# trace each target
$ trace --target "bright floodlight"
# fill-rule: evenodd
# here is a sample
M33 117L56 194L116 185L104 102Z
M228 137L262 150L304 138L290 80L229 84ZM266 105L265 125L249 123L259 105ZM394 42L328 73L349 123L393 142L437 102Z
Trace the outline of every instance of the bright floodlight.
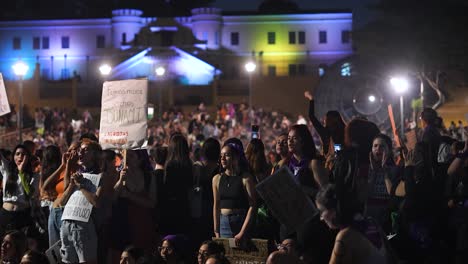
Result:
M391 78L390 82L391 84L394 88L397 93L403 93L407 91L409 86L408 82L405 78L397 77L393 77L395 78Z
M13 65L13 70L16 76L21 77L23 77L27 72L29 68L25 63L21 62L17 62L17 63Z
M157 76L163 76L165 74L165 70L166 71L164 67L160 66L156 68L155 72Z
M99 69L100 73L105 76L110 74L110 73L112 69L108 64L104 64L100 66Z
M368 99L371 103L375 102L376 99L374 95L370 95L368 98Z
M245 64L245 68L247 72L251 73L251 72L255 71L256 67L256 64L252 62L249 62Z

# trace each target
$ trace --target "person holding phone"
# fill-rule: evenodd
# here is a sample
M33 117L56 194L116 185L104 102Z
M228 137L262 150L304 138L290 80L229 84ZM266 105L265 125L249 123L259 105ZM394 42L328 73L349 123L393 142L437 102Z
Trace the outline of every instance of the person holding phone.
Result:
M309 101L309 117L315 129L319 135L323 145L322 148L322 153L325 157L332 152L334 144L338 144L343 145L344 143L345 124L339 112L334 110L326 112L324 123L323 125L315 115L314 99L312 95L309 91L305 91L304 95Z

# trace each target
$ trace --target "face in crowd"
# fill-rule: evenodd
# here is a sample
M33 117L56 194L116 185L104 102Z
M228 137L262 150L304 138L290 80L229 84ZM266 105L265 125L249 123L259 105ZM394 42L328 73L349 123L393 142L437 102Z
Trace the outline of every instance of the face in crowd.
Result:
M222 168L232 170L238 166L238 159L237 159L235 154L234 151L231 146L227 145L222 148L221 151L220 159Z
M130 255L128 251L123 251L121 255L120 262L118 263L123 264L136 264L136 260Z
M373 158L377 161L382 161L382 160L384 157L384 155L389 155L389 147L385 141L381 138L375 138L372 145L372 152Z
M14 161L17 167L18 167L24 162L28 162L29 156L28 151L24 148L20 147L16 149L14 155Z
M209 254L208 245L206 244L202 244L199 249L197 256L198 264L204 264Z
M336 211L335 209L327 208L323 205L321 203L317 202L317 209L318 209L320 213L320 217L321 221L324 221L330 229L338 229L338 226L334 223L336 223Z
M176 258L174 247L171 245L170 241L166 240L164 240L161 247L158 248L160 253L161 258L166 261L172 260Z
M285 156L288 152L288 136L286 135L282 135L277 138L275 149L277 154L281 156Z
M294 154L298 154L301 153L302 144L302 140L296 130L292 129L288 134L287 145L288 143L288 151Z

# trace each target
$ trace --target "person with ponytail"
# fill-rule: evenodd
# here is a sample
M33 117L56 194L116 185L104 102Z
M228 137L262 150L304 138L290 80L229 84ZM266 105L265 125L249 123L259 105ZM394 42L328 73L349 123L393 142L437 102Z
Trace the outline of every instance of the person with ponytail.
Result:
M33 172L30 160L31 155L28 150L24 145L17 145L14 150L13 155L13 162L9 162L1 155L0 171L3 176L3 184L2 188L3 192L3 206L0 212L0 230L1 234L9 230L18 230L31 224L32 224L31 211L31 205L39 202L38 198L39 194L38 188L39 184L39 176Z

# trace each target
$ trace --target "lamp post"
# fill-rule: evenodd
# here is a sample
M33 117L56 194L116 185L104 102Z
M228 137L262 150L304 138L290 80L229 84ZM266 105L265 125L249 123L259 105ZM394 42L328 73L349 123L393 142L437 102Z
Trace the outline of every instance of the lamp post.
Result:
M397 77L393 77L395 78L391 78L390 82L395 91L400 95L400 108L401 134L403 137L404 133L404 100L403 96L406 91L407 91L409 86L408 82L405 78Z
M252 102L252 75L256 68L256 64L252 62L247 62L244 67L247 72L249 76L249 82L248 86L249 90L249 106L250 112L249 110L249 116L251 116L251 113L250 113L253 109ZM251 125L253 125L253 120L251 120Z
M158 98L158 107L159 117L162 118L162 87L159 87L158 90L159 95ZM166 71L166 69L162 66L160 66L155 69L155 71L156 75L160 78L161 78L165 75Z
M17 124L19 139L19 143L22 143L22 129L23 109L23 79L29 68L26 64L20 61L13 65L13 70L15 74L19 79L19 104L18 109Z

